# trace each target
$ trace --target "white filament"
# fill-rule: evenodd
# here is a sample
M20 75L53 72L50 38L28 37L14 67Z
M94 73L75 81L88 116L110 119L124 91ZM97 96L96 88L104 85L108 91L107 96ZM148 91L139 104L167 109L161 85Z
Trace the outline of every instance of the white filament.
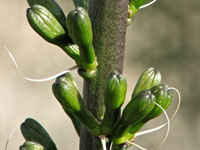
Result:
M166 140L168 136L170 128L170 121L168 116L165 110L158 104L154 102L161 110L162 108L162 110L164 113L166 117L167 121L167 123L166 123L168 126L167 132L161 144L159 145L162 145ZM135 136L135 137L139 137L138 136L153 132L154 130L155 129L150 129L148 130L136 133Z
M5 49L8 53L11 59L15 66L15 67L17 70L20 76L26 80L34 82L43 82L51 80L57 78L59 76L71 71L79 68L76 64L75 66L68 68L70 69L68 69L64 71L49 77L41 79L37 79L29 78L23 75L23 74L19 68L14 57L10 51L8 50L6 46L4 47Z
M181 95L178 89L177 89L173 87L168 88L171 89L175 91L178 95L178 104L176 109L172 117L171 116L171 120L175 117L179 109L181 102Z
M162 112L163 111L165 115L167 120L168 128L165 136L161 144L160 143L160 147L166 140L169 134L170 128L170 121L168 116L166 112L160 105L155 102L154 102L161 110L162 108ZM151 130L152 129L141 132L135 134L135 137L137 137L143 134L146 134L152 132ZM141 146L129 141L126 142L129 143L143 150L147 150L148 149L144 148Z
M162 108L162 112L163 111L165 115L167 120L167 124L168 126L166 134L163 140L160 145L161 147L162 143L163 145L166 140L169 134L170 128L170 121L167 113L166 112L159 104L155 103L161 110Z
M110 150L112 150L113 141L112 143L111 141Z
M107 150L106 144L106 140L105 136L99 136L100 139L102 144L103 150Z
M146 134L153 132L154 132L161 129L167 125L169 123L167 122L159 126L152 129L147 130L139 132L135 134L135 137L138 136ZM176 115L179 109L181 101L181 97L180 93L176 88L172 87L168 88L174 90L177 92L178 96L178 104L175 111L172 116L169 120L169 121L173 121L172 120Z
M16 128L17 127L13 128L6 142L4 150L7 150L8 145L10 140L13 135Z
M133 142L129 141L126 142L137 147L142 150L149 150Z
M151 5L157 1L155 0L152 1L146 4L139 7L139 9L142 9Z

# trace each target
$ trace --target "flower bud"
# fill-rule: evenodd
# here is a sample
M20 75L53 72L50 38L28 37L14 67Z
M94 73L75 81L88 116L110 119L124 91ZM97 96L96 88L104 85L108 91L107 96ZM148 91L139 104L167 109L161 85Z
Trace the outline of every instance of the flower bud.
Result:
M31 7L36 4L40 5L44 7L55 17L65 30L67 32L66 22L66 18L64 13L60 6L59 5L55 0L27 0L28 3L30 7Z
M154 103L156 100L154 95L152 95L150 90L145 90L141 92L130 101L125 108L122 114L122 117L115 127L114 129L112 139L113 137L113 143L117 145L124 143L128 140L126 136L127 129L128 129L130 125L136 124L138 123L146 117L153 109L155 105Z
M147 69L141 74L141 75L136 85L132 94L132 98L136 96L138 93L144 90L150 90L152 87L161 83L161 76L160 72L156 70L152 67Z
M152 88L151 89L152 94L156 97L156 103L160 105L162 108L166 110L171 103L172 101L172 90L168 88L169 87L165 84L161 84L157 85ZM150 120L157 117L163 113L163 111L159 106L155 105L152 111L140 122L136 124L131 125L128 130L129 130L127 136L129 136L129 139L132 138L135 133L143 127L145 123L146 123Z
M126 95L127 87L127 83L126 79L123 75L116 73L112 75L111 75L109 79L106 84L105 93L104 102L105 100L106 109L112 110L120 108L124 102Z
M172 101L172 91L173 90L169 89L168 85L164 84L159 84L161 85L154 86L151 90L152 94L156 97L156 103L160 105L162 108L166 110L171 103ZM159 107L156 105L154 108L148 115L145 119L146 120L150 120L157 117L163 113L163 110Z
M34 30L42 37L49 42L54 44L59 45L64 41L66 33L62 26L52 14L51 12L44 7L40 5L34 4L36 5L32 5L30 9L29 7L27 10L27 18L29 22L29 23Z
M141 92L128 103L125 108L122 115L122 120L123 120L125 124L135 124L143 119L151 112L155 105L154 103L156 100L155 96L153 95L152 94L150 90L145 90Z
M37 4L33 4L35 5L31 5L31 8L28 8L27 11L27 17L28 21L31 26L41 37L47 41L60 47L73 59L75 60L77 64L80 64L81 62L80 53L78 49L76 48L71 44L72 42L70 38L67 34L63 27L53 15L49 10L42 6Z
M101 130L102 134L109 135L111 134L112 130L120 115L120 109L125 100L126 93L127 89L127 82L125 78L125 77L120 74L117 73L112 75L111 76L107 82L106 84L104 100L106 108L106 112L105 112L103 121L101 125Z
M21 124L21 131L24 137L27 141L33 141L37 142L43 146L44 146L45 149L51 150L55 150L57 149L55 144L47 132L42 126L42 125L37 122L36 120L29 118L25 120L26 121Z
M88 129L91 134L95 136L99 135L100 130L100 126L97 120L93 115L93 114L88 111L84 104L81 96L79 92L71 78L72 77L66 76L65 75L57 78L55 83L53 84L52 88L54 95L57 99L63 108L65 112L69 115L69 114L73 116Z
M71 11L67 16L67 26L69 33L70 37L72 38L73 42L79 46L80 53L82 60L82 65L81 67L86 70L93 70L96 68L97 64L94 48L92 43L93 37L92 28L91 24L90 19L87 12L84 8L78 7L76 9Z

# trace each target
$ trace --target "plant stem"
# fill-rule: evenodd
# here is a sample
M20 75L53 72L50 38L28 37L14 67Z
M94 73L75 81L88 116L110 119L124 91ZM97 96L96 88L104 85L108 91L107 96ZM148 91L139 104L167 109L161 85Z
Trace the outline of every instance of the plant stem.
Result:
M96 55L98 62L98 66L96 74L96 77L91 80L84 80L84 85L83 98L85 103L87 107L96 117L100 121L102 120L105 111L104 100L104 94L105 82L111 72L116 72L123 73L123 64L125 48L125 42L127 22L128 6L128 0L89 0L89 15L92 23L93 33L93 44L95 49ZM102 150L102 146L100 140L91 136L83 126L80 134L80 150Z

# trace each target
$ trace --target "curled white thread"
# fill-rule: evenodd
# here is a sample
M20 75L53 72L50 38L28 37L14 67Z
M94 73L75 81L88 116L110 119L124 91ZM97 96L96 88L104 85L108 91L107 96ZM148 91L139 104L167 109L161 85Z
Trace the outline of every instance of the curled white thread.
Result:
M10 140L13 135L16 128L17 127L14 127L11 132L6 142L4 150L7 150L8 145Z
M181 103L181 96L179 90L173 87L168 88L171 89L175 91L178 95L178 104L176 109L172 117L171 116L171 120L174 118L178 111Z
M162 112L163 111L165 115L167 120L167 124L168 126L166 134L163 140L160 145L161 147L162 143L163 145L166 140L169 134L170 128L170 121L168 116L166 112L162 107L163 106L161 106L155 102L154 102L161 110L162 108ZM151 128L150 130L146 130L146 133L145 131L137 133L136 132L135 138L138 136L140 136L140 133L145 134L150 133L151 132Z
M155 0L152 1L146 4L139 7L139 9L142 9L151 5L157 1Z
M163 140L160 145L161 147L162 143L163 145L166 140L169 134L170 128L170 121L168 115L164 109L158 104L154 102L161 110L162 108L162 112L163 111L165 115L167 120L167 124L168 126L166 134Z
M41 79L36 79L25 77L19 68L14 57L10 51L8 50L6 46L4 47L5 49L8 53L11 59L15 66L15 67L17 70L20 76L26 80L34 82L43 82L51 80L57 78L59 76L71 71L79 68L76 64L75 66L68 68L70 69L68 69L64 71L49 77Z
M139 136L153 132L154 132L161 129L167 125L168 123L167 122L157 127L147 130L139 132L135 134L135 138L137 136L138 137ZM168 88L174 90L177 92L178 96L178 104L175 111L172 116L169 120L170 121L174 120L173 119L176 115L179 109L181 101L181 97L180 93L176 88L172 87Z
M129 141L126 142L137 147L142 150L149 150L133 142Z
M103 150L107 150L106 144L106 140L105 136L99 136L100 139L102 144Z
M163 111L165 115L167 120L168 128L165 136L161 144L159 145L162 145L166 140L168 136L170 128L170 121L168 116L165 110L158 104L154 102L161 110L162 108L162 112ZM149 150L133 142L129 141L126 142L130 144L131 144L141 149L142 150ZM141 134L136 133L135 137L139 136ZM149 131L143 134L151 133L150 132L151 128L150 130L146 130Z

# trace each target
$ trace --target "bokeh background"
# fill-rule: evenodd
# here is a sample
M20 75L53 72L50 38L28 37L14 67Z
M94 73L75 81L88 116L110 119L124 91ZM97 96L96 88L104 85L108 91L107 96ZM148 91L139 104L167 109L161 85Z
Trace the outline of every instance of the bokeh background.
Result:
M181 107L176 117L171 123L171 128L169 136L166 142L160 147L158 147L166 132L166 127L160 131L139 137L136 142L147 148L153 148L163 150L200 150L200 105L199 101L200 97L200 7L200 1L196 0L176 0L174 1L160 0L155 4L138 12L134 19L133 23L128 27L127 32L126 51L124 69L124 73L128 81L128 88L127 101L128 101L134 86L141 72L148 67L152 66L161 71L163 79L163 82L179 89L182 96L182 100ZM78 149L79 141L78 137L69 119L65 114L51 92L52 81L40 83L30 82L23 79L16 70L4 47L5 46L12 52L20 68L25 76L33 78L44 78L53 75L66 69L74 65L74 63L61 49L46 42L33 31L26 20L25 12L28 5L26 1L18 0L0 0L0 78L0 149L4 149L6 142L13 128L16 129L10 140L7 150L16 150L24 141L19 129L20 123L29 117L35 118L46 128L56 143L59 150L74 150ZM74 8L72 0L57 0L66 13ZM157 126L165 122L165 117L161 116L144 127L147 129ZM174 100L172 105L167 111L170 117L172 115L177 103L177 97L174 93ZM74 72L75 77L82 92L82 79Z

